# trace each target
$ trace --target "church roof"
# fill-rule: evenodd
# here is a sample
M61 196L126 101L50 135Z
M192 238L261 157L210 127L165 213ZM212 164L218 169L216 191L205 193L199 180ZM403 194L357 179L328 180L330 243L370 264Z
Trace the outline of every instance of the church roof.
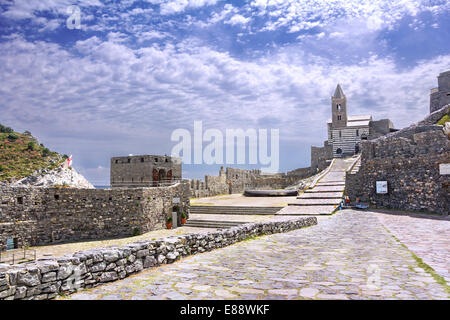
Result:
M344 94L342 89L340 85L341 84L338 84L334 93L333 97L336 98L340 99L344 98Z

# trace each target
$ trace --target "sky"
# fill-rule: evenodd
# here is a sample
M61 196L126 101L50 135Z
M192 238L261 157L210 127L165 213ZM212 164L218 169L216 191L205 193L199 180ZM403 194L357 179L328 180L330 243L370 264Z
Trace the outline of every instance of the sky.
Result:
M326 138L326 122L331 116L330 98L339 82L347 98L347 107L349 115L370 114L375 119L390 118L398 129L420 120L428 114L430 89L437 86L438 73L450 70L450 2L445 0L301 0L260 0L238 1L202 0L38 0L0 0L0 123L21 132L28 130L53 151L73 155L73 166L96 185L109 184L109 157L133 154L170 154L175 143L170 138L173 131L180 128L193 131L194 121L202 121L204 129L280 129L280 172L310 165L310 145L321 146ZM218 175L219 164L183 165L183 178L201 178L206 174ZM258 168L254 165L228 165L233 167Z

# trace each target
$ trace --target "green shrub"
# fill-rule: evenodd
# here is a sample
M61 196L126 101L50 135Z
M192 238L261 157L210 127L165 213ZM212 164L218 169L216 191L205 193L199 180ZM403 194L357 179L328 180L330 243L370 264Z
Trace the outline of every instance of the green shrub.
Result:
M133 230L133 236L137 236L140 235L140 231L139 228L135 227Z
M450 120L450 116L447 114L443 116L437 123L439 125L440 125L444 126L446 122L449 122Z
M50 151L48 148L44 148L42 151L42 156L45 157L49 156L51 152Z
M36 150L36 144L32 141L30 141L27 145L27 150L33 151Z
M16 133L12 132L13 133L10 133L7 137L8 140L14 142L12 141L16 141L19 137Z

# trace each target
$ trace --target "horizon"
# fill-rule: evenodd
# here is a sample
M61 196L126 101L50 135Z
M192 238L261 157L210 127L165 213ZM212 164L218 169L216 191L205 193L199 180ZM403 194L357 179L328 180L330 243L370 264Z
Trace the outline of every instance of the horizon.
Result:
M47 147L61 154L73 155L74 167L95 185L109 185L109 163L111 157L133 154L170 154L175 144L170 136L177 128L194 132L194 121L203 121L204 129L215 129L223 132L227 129L280 129L279 173L310 165L310 146L322 146L327 137L327 121L331 116L331 98L338 82L347 98L349 115L369 114L376 120L389 118L398 130L420 120L429 113L429 91L436 86L439 73L450 70L450 43L448 39L450 4L446 1L347 1L337 2L323 1L285 2L247 1L233 4L217 0L184 1L168 0L128 1L116 2L95 0L69 1L15 1L0 4L0 106L0 123L21 132L28 130ZM260 170L261 165L239 164L203 164L183 165L183 178L203 179L206 174L217 175L220 166Z

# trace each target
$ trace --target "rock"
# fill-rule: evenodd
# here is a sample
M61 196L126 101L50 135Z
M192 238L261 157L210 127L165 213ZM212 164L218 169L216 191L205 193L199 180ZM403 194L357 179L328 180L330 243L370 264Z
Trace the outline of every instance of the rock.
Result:
M105 272L101 275L100 280L100 282L107 282L114 281L118 279L118 274L114 271L110 271L112 272Z
M144 268L149 268L156 265L158 263L156 259L152 256L147 256L144 261Z
M56 272L49 272L45 274L42 277L42 283L45 283L55 281L57 280L57 276Z
M16 290L15 294L14 299L22 299L26 297L27 287L23 286L18 286L17 288L16 286Z
M158 264L163 264L165 262L166 258L163 254L159 254L157 258Z
M17 283L20 284L25 285L29 287L33 287L39 285L40 283L39 276L37 273L25 272L19 272L18 276L18 280Z
M67 278L72 274L74 266L70 264L64 264L60 266L57 276L57 280L62 280Z

